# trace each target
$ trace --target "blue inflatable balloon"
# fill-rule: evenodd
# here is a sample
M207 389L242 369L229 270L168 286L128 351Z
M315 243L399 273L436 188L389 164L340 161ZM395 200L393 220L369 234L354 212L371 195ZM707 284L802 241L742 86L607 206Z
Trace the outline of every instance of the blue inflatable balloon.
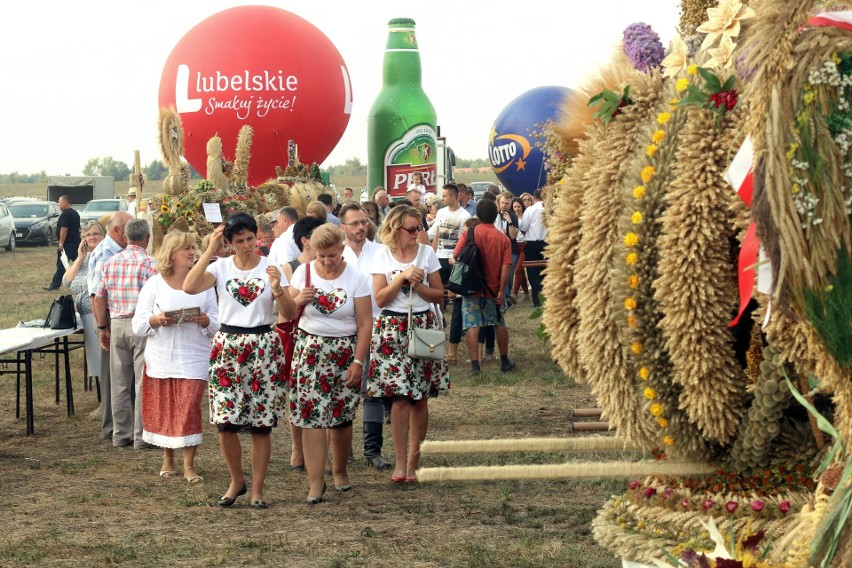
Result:
M489 158L494 171L503 186L516 195L526 192L530 193L546 184L547 173L544 167L544 153L535 144L542 139L532 137L533 132L540 131L547 120L556 120L562 103L571 92L568 88L557 86L545 86L528 90L510 102L496 119L490 133L488 147Z

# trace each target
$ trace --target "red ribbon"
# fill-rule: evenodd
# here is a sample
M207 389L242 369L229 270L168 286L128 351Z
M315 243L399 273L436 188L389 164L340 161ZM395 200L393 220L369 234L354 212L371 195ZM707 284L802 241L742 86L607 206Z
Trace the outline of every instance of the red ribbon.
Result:
M814 16L808 20L808 25L815 27L835 27L852 31L852 22L848 21L844 18L832 17L829 15L824 14L822 15Z
M738 260L738 281L740 305L737 316L730 322L728 327L733 327L737 325L747 306L751 298L754 287L755 277L755 267L758 261L758 256L760 244L757 234L756 226L753 221L749 226L742 244ZM752 178L750 173L748 177L749 183Z

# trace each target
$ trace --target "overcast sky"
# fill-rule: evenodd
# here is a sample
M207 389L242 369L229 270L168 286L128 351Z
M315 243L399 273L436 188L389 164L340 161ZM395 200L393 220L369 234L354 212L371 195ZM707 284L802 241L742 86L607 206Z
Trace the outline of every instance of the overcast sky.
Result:
M542 1L467 0L422 2L317 0L301 4L286 1L273 5L295 13L320 29L336 46L348 68L353 88L353 110L347 130L323 166L338 164L353 156L366 163L367 113L381 86L381 67L388 20L395 17L415 18L423 68L423 87L435 106L441 131L459 158L487 158L488 131L503 108L514 98L532 88L548 85L576 86L608 59L625 26L637 21L648 23L659 33L666 47L676 32L680 4L674 0L616 0L548 2ZM156 137L158 88L165 61L181 37L200 21L226 8L260 3L213 0L149 0L141 3L122 0L80 0L72 3L34 0L6 10L0 42L2 85L0 120L0 173L45 171L50 175L79 175L89 158L111 156L132 166L134 149L140 150L143 165L160 158Z

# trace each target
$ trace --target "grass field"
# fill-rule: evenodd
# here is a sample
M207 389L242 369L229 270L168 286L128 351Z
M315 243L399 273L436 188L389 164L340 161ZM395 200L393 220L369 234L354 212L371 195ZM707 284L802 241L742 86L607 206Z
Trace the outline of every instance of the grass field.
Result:
M521 567L616 568L621 562L592 541L590 524L604 500L626 486L621 480L493 482L398 486L389 484L389 474L368 469L361 458L360 418L355 422L357 460L350 470L354 492L332 495L316 508L306 506L307 478L289 469L289 435L284 427L273 432L273 452L266 493L270 510L249 510L246 497L226 511L215 505L229 483L214 428L207 424L196 464L206 483L192 487L180 478L162 479L157 475L161 461L160 451L119 450L99 438L99 422L88 415L97 408L96 393L83 390L82 349L71 354L76 416L66 417L64 399L55 405L52 359L35 359L35 436L25 437L25 423L15 419L15 383L13 375L0 376L0 475L4 481L0 497L0 566L254 566L291 564L327 567ZM548 349L533 333L539 322L528 319L530 303L523 301L507 313L512 353L518 358L518 371L502 375L494 362L485 365L483 378L471 380L464 365L452 367L453 389L431 402L429 439L484 439L508 437L560 437L569 435L570 409L595 405L587 387L573 383L551 362ZM11 253L0 250L0 323L5 329L20 320L42 318L56 293L40 290L53 273L54 251L45 247L22 247ZM510 454L438 457L424 455L423 466L510 464L619 459L621 455ZM391 458L390 436L386 430L385 456Z

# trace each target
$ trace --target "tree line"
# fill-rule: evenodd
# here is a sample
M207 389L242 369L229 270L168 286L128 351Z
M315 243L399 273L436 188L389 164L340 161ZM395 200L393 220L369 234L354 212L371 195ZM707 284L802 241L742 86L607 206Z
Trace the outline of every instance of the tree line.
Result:
M127 180L132 172L132 168L127 164L110 156L102 158L91 158L85 165L81 173L86 176L111 176L118 180ZM331 176L363 176L368 174L368 166L361 163L360 158L354 157L346 160L344 164L330 166L326 169ZM36 183L47 183L48 174L43 170L37 173L23 174L18 172L0 173L0 183L5 184ZM142 169L148 180L163 180L168 174L168 169L162 161L154 160ZM456 167L464 168L473 167L490 167L490 162L485 159L468 159L456 158ZM202 177L191 167L192 178Z

